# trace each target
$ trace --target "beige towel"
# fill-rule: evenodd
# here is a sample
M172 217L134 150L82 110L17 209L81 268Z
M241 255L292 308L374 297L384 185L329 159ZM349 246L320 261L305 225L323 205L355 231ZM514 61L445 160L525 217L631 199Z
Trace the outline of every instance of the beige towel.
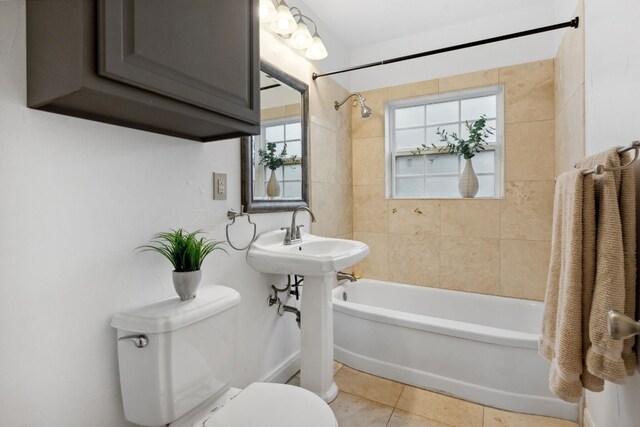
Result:
M625 308L624 313L635 320L636 304L636 214L636 180L634 168L630 167L623 170L621 176L621 184L619 192L620 209L624 247L625 291ZM635 337L630 337L624 341L623 353L622 354L625 364L627 375L633 375L635 371L637 358L633 348L635 341ZM633 156L633 152L627 152L621 158L622 164L627 164L632 161Z
M634 300L627 302L627 294L635 295L634 291L627 292L627 284L635 280L635 261L632 269L627 268L631 251L635 258L635 213L630 213L629 195L621 196L622 173L618 172L606 172L601 175L593 175L595 186L594 196L597 209L596 234L595 278L592 289L592 298L588 295L591 285L590 268L587 264L582 272L585 276L584 297L585 324L588 316L588 329L590 348L586 338L583 343L583 351L587 349L586 360L587 371L583 372L583 383L586 388L596 391L602 390L603 383L598 378L618 383L624 382L627 369L622 355L623 343L610 337L607 331L607 312L611 309L626 312L632 305L635 311ZM619 167L620 160L616 147L579 162L578 168L591 168L597 164L602 164L608 167ZM634 180L626 176L624 192L629 191L634 198ZM627 348L624 358L629 358L629 365L632 361L631 343ZM623 223L626 235L623 240ZM592 303L590 311L588 305L589 299ZM626 214L621 221L623 210ZM585 255L585 260L589 262L589 257ZM630 227L631 219L634 225ZM632 238L633 246L629 243Z
M589 326L596 270L596 209L594 179L594 174L585 176L583 184L583 213L582 217L583 225L583 247L582 270L582 352L583 363L581 379L583 387L591 391L598 392L604 390L604 381L600 378L596 377L587 370L586 361L587 350L590 348L591 342L589 335Z
M551 260L549 269L545 299L545 307L542 332L539 344L539 353L552 363L549 380L551 390L562 399L571 402L578 402L582 395L582 384L580 378L583 371L582 332L583 315L582 308L582 280L583 232L582 228L583 204L583 185L584 177L581 171L575 170L561 174L556 181L554 204Z

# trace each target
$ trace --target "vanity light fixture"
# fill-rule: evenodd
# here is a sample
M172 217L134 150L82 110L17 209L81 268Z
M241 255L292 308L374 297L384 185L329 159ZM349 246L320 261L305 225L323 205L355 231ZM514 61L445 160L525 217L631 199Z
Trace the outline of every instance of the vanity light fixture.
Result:
M302 18L302 15L298 16L297 28L292 34L290 40L290 45L297 49L306 49L312 45L314 41L312 36L307 26Z
M308 59L317 60L323 59L327 57L328 53L326 48L322 40L316 31L313 37L313 42L311 46L307 49L305 55Z
M279 0L278 6L276 8L276 15L275 19L271 23L271 30L280 35L288 35L294 32L297 28L297 24L295 19L289 8L283 0Z
M277 16L277 12L272 0L260 0L259 7L259 18L261 23L269 23L274 21Z
M265 23L270 23L271 30L283 38L288 39L290 46L296 49L305 50L305 57L312 60L320 60L326 58L328 54L327 50L321 38L318 33L316 23L310 18L302 13L300 9L296 7L289 8L284 0L277 0L277 4L275 7L272 0L260 0L260 22ZM311 22L314 26L314 33L310 32L307 22Z

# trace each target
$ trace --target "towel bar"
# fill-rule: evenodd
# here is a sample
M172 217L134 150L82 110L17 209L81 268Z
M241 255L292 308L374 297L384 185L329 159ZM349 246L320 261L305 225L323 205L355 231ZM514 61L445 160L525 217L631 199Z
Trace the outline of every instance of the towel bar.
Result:
M622 154L628 151L633 150L635 151L633 159L626 164L619 167L612 168L608 168L600 164L595 166L592 170L584 170L583 175L595 174L599 175L609 171L619 171L627 168L633 164L637 160L639 156L640 146L640 139L632 142L627 146L619 149L617 153ZM573 166L577 168L577 164Z
M625 339L634 335L640 334L640 323L621 313L611 309L608 313L608 330L609 334L612 338L620 340Z

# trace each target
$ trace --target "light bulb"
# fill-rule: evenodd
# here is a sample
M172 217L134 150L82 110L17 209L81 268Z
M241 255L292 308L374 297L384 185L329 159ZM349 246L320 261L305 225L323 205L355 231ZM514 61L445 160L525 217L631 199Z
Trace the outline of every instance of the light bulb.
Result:
M305 57L312 60L320 60L325 58L329 55L321 39L316 32L313 37L313 42L311 46L306 50Z
M309 47L313 44L313 38L307 26L302 19L299 19L296 29L291 36L290 41L291 46L298 49L305 49Z
M296 30L297 26L296 22L285 2L281 2L276 9L277 13L276 19L271 23L271 29L275 32L282 35L291 34Z
M260 23L267 23L272 22L276 19L277 15L276 9L272 1L273 0L260 0L259 13Z

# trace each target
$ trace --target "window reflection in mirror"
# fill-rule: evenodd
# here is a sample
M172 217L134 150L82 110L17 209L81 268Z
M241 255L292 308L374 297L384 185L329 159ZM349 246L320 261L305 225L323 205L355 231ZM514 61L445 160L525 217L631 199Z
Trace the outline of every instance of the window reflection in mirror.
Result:
M261 113L261 134L243 139L242 148L243 203L249 212L264 212L290 210L307 205L307 177L306 162L308 135L307 119L308 113L308 86L300 81L269 64L262 62L260 75Z

